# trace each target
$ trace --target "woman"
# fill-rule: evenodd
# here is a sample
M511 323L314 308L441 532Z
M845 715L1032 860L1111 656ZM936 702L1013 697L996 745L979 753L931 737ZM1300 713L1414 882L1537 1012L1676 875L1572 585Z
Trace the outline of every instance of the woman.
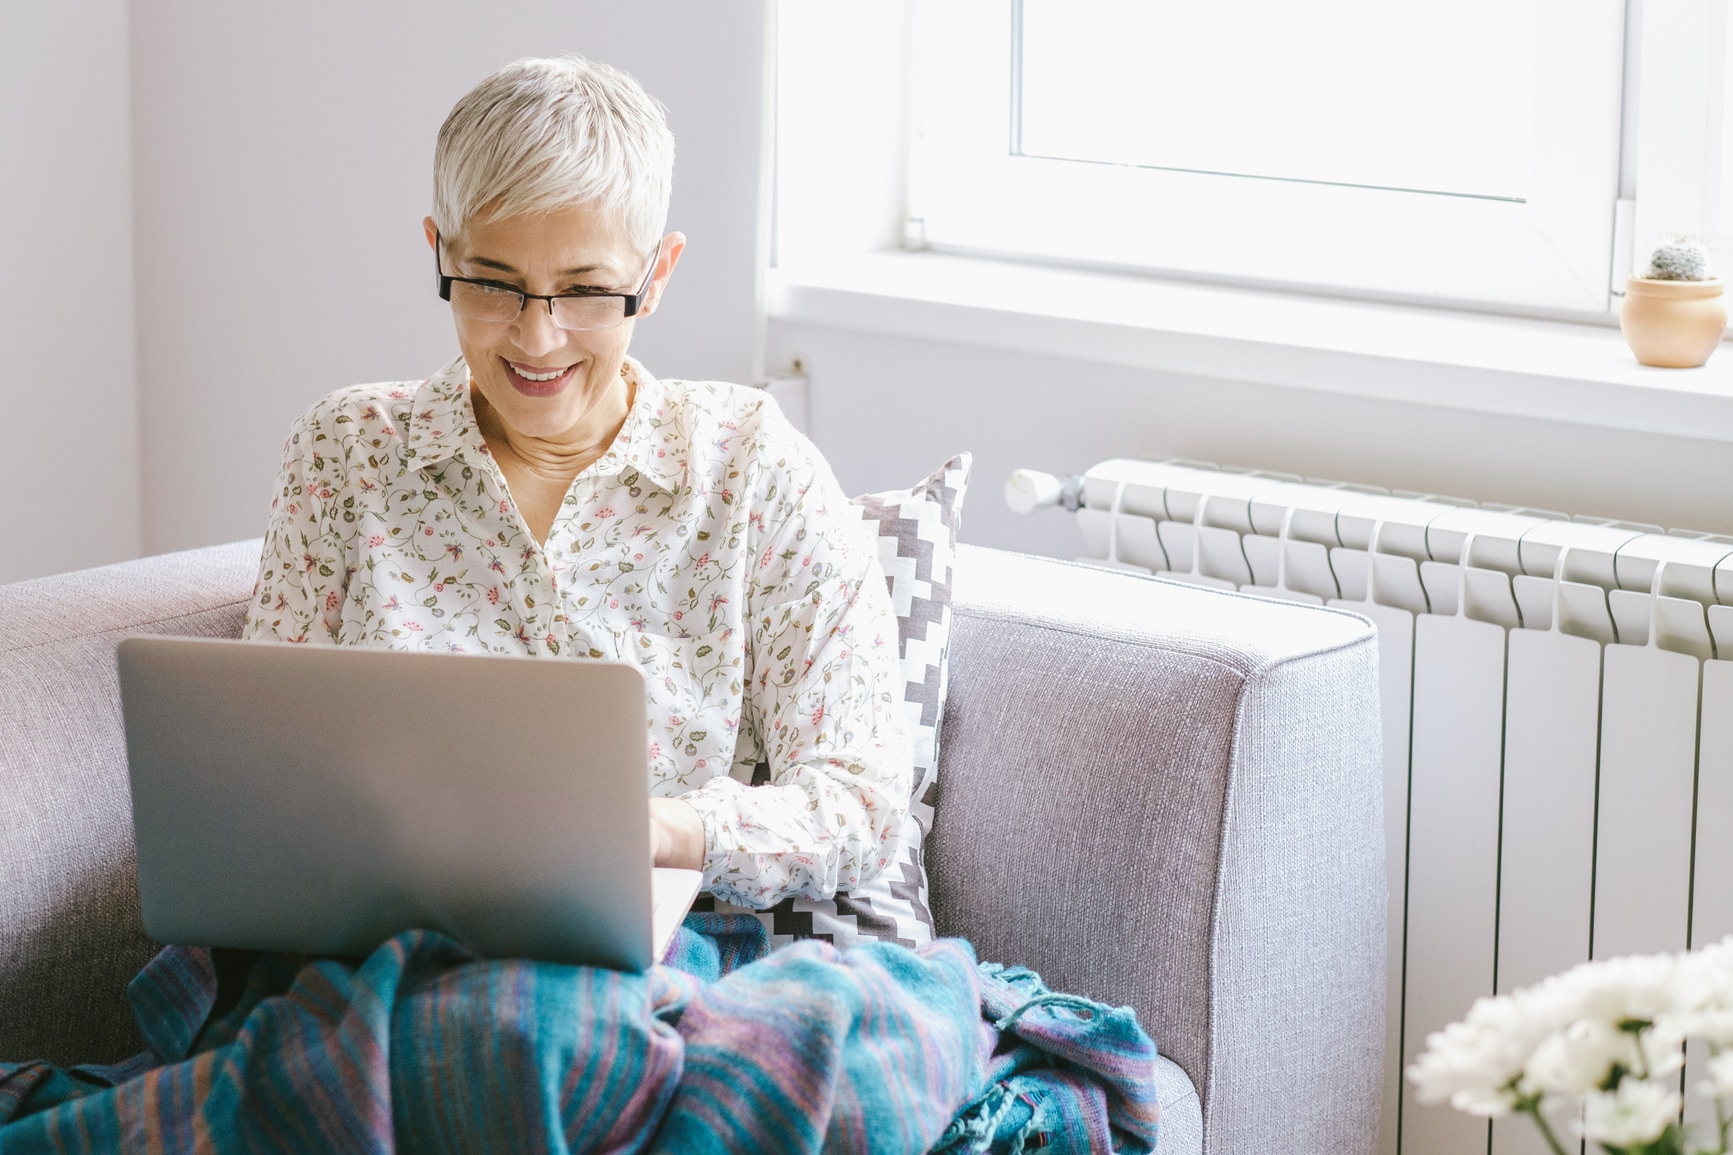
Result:
M355 386L322 399L292 426L244 636L294 642L631 661L642 665L649 685L652 842L657 864L703 869L707 888L726 901L763 908L796 893L820 899L856 886L884 868L909 800L911 760L897 667L897 629L874 547L822 459L761 392L731 385L658 380L626 353L638 319L654 314L686 244L680 232L664 233L674 149L662 109L628 75L577 57L521 61L492 74L457 104L438 134L432 215L423 222L463 354L422 383ZM760 762L769 765L769 785L749 785Z
M358 386L323 399L292 427L245 635L284 641L636 661L649 674L653 842L658 863L700 868L719 897L762 908L790 894L826 897L881 870L909 800L911 761L896 659L897 630L873 544L816 452L757 391L658 379L625 355L637 318L654 312L685 246L680 233L664 234L673 146L659 108L625 75L575 58L523 61L491 76L457 105L439 134L433 215L424 223L463 355L421 384ZM0 1065L0 1148L19 1151L188 1150L928 1150L947 1136L970 1147L1152 1150L1156 1133L1155 1052L1128 1012L1050 993L1030 971L977 966L968 944L949 938L911 950L881 942L846 951L813 942L762 957L766 935L752 917L710 913L684 927L666 964L644 975L473 957L439 934L405 932L361 961L167 947L128 988L151 1050L119 1065L67 1072L39 1062ZM479 707L433 700L428 711ZM762 761L770 784L748 785Z

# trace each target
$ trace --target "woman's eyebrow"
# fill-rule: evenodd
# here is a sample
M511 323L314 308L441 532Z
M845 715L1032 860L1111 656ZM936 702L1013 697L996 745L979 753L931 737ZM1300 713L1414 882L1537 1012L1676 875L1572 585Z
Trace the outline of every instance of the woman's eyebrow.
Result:
M514 275L520 275L516 268L506 263L481 256L472 256L466 259L466 263ZM600 264L591 264L565 270L555 275L561 278L582 275L602 270L604 266Z

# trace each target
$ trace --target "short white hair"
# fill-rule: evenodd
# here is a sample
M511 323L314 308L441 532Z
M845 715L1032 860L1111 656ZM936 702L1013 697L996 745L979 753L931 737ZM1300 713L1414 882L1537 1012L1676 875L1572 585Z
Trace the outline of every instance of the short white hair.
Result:
M616 215L634 247L647 254L663 233L671 191L675 144L663 108L626 72L575 55L517 60L489 76L457 102L439 131L434 164L433 219L443 238L458 239L467 225L586 204Z

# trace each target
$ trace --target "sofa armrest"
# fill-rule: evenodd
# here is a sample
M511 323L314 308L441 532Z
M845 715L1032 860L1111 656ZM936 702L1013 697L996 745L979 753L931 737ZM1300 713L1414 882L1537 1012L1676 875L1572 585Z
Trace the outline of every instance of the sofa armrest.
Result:
M1375 1139L1382 1076L1385 888L1376 638L1370 623L1355 615L985 549L960 550L935 826L927 851L935 917L942 932L969 937L984 959L1029 965L1055 987L1134 1007L1164 1053L1188 1073L1202 1098L1206 1151L1370 1151Z
M115 1061L142 1047L124 991L129 980L158 948L144 935L138 905L130 800L114 652L122 637L144 633L230 637L238 635L258 566L260 541L254 540L0 586L0 1060L46 1059L62 1063Z

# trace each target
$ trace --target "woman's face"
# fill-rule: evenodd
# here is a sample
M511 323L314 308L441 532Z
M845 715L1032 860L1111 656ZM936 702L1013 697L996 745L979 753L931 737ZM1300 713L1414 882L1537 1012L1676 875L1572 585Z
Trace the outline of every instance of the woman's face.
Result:
M514 322L486 322L453 312L458 339L475 388L509 429L520 436L548 439L585 429L588 417L618 411L621 368L637 319L627 318L614 328L569 331L556 325L545 302L530 300ZM553 295L586 290L635 293L643 283L653 254L635 250L611 216L585 206L470 224L461 238L442 238L441 266L445 274L498 282L529 293ZM676 232L663 240L641 317L656 307L685 240ZM433 220L423 222L430 244L436 241Z

